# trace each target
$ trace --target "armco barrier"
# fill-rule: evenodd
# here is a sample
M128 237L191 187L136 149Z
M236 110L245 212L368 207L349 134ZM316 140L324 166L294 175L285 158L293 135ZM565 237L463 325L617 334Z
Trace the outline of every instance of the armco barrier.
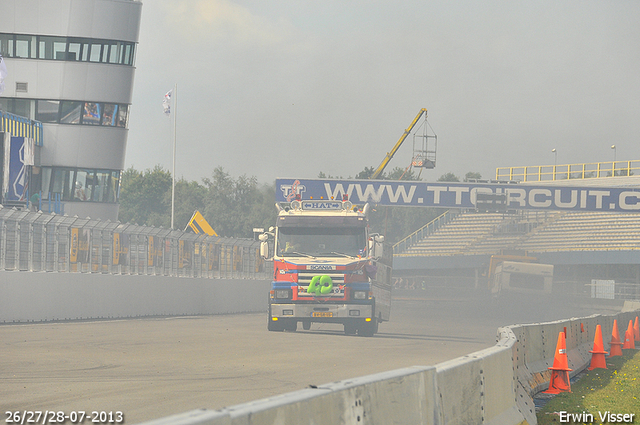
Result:
M549 385L549 368L552 364L559 332L567 332L567 353L572 376L588 366L596 325L600 324L605 335L610 334L615 319L624 324L638 316L640 309L609 316L597 315L554 322L504 327L498 330L498 343L493 347L433 366L417 366L333 383L217 410L196 410L147 422L143 425L249 425L392 424L465 425L474 424L535 425L537 421L532 396ZM605 350L611 340L605 336Z

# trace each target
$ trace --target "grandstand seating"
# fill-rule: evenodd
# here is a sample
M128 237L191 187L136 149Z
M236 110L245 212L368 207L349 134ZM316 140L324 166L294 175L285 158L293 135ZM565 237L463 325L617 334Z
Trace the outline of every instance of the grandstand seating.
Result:
M633 250L640 248L640 214L634 213L580 212L547 212L521 211L515 214L466 212L460 214L410 246L394 254L403 256L431 256L497 254L503 249L524 250L528 252L581 251Z

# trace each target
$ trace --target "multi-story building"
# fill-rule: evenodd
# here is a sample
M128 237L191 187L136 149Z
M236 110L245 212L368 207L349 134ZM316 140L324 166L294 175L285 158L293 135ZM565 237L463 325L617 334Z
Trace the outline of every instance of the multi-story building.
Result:
M35 164L31 171L31 192L42 190L42 202L55 198L62 202L65 214L112 220L117 220L119 183L124 164L130 110L142 3L134 0L2 0L0 14L0 53L4 58L8 72L5 91L0 97L0 110L43 122L42 146L36 147Z

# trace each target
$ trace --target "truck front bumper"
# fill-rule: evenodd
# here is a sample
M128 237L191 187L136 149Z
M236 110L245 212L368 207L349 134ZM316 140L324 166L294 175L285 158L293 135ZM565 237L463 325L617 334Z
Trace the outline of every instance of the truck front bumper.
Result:
M372 318L374 313L372 305L360 304L324 304L320 305L316 304L271 304L270 309L271 313L271 317L277 317L281 319L308 320L314 322L318 322L339 323L348 320Z

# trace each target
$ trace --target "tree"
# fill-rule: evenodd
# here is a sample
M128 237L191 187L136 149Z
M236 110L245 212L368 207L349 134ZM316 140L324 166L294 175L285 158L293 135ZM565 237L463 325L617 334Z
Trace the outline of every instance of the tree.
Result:
M321 172L318 173L318 178L321 179L341 179L344 177L340 176L331 176L330 174L328 175L321 171Z
M176 229L184 229L187 225L193 214L196 210L204 213L207 193L207 189L202 185L194 181L190 182L182 178L176 181L175 192L175 208L174 225ZM169 204L171 201L171 191L166 194Z
M275 224L276 210L274 203L275 185L258 185L256 177L241 176L236 179L232 178L221 166L213 171L211 178L204 178L202 184L182 178L176 181L175 190L175 205L174 228L184 229L194 212L198 210L220 236L249 238L253 237L253 227L260 226L267 228ZM151 170L140 172L131 167L123 172L120 193L120 203L119 220L123 222L164 227L169 229L171 222L171 191L172 179L170 173L158 165Z
M375 171L375 169L372 165L372 167L367 167L365 166L364 170L360 171L355 177L357 179L367 179L371 178L371 177Z
M277 210L275 206L275 181L274 183L261 185L258 189L254 203L250 211L248 223L253 227L261 227L265 229L275 225L277 216Z
M466 182L473 179L475 180L479 180L483 178L479 172L468 172L465 174L464 181Z
M444 174L437 179L438 182L459 182L460 180L456 175L451 172L447 172L449 173Z
M271 186L259 186L255 176L251 177L244 175L234 179L220 167L213 170L212 179L203 179L207 192L204 215L207 220L220 236L253 238L253 227L262 225L267 228L275 224L276 210L274 204L275 187Z
M392 180L398 180L415 181L420 180L418 176L415 173L413 169L402 168L400 167L396 167L387 174L385 179Z
M157 164L153 169L148 169L142 172L137 171L132 167L123 171L120 190L120 205L118 219L122 222L143 225L149 225L169 227L170 223L170 197L167 201L166 193L171 191L172 178L169 172Z

